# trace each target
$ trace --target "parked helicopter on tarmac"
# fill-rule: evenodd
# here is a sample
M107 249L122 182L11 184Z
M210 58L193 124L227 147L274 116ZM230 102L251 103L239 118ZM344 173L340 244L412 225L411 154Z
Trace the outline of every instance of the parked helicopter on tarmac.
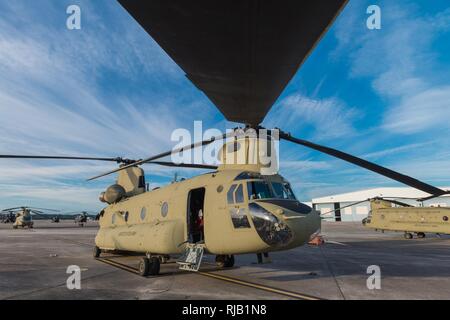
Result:
M76 211L72 212L64 213L67 215L74 215L74 222L79 225L77 226L83 227L89 220L97 218L96 217L97 213L96 213L89 211Z
M450 213L450 208L446 207L423 207L423 199L404 198L402 199L415 200L420 204L416 206L401 201L398 197L388 198L390 197L375 197L369 199L352 203L321 214L323 216L363 203L369 202L370 206L370 210L368 216L362 220L362 224L368 228L383 232L388 231L403 232L405 239L412 239L414 234L419 238L426 238L426 233L443 234L450 234L450 223L449 219Z
M57 210L41 208L31 207L23 206L25 207L20 207L10 208L2 210L2 212L6 212L10 215L14 215L13 229L18 229L19 227L23 228L27 227L28 228L34 228L34 222L32 218L32 214L47 218L44 213L49 212L57 212Z
M99 213L100 228L95 239L94 257L98 257L105 250L138 252L146 255L138 264L141 275L156 274L168 255L184 254L180 266L189 270L198 270L204 252L215 255L218 266L229 267L234 266L234 254L259 253L290 249L307 243L320 229L321 220L318 212L298 201L288 181L277 173L265 174L265 170L273 164L262 161L261 155L275 154L277 138L316 150L434 195L441 195L449 192L341 151L296 138L281 130L270 130L268 136L264 137L261 125L266 115L285 87L346 4L347 0L321 0L308 2L293 0L237 1L207 1L163 0L145 1L120 0L119 2L186 73L187 78L212 101L228 120L244 124L244 128L139 160L116 158L54 156L0 155L1 158L93 160L118 162L119 168L89 179L95 179L114 173L118 173L117 182L100 195L100 200L108 205ZM153 164L214 170L207 173L150 191L146 187L144 172L140 165ZM220 166L156 161L165 157L208 145L221 140L225 141L218 154Z

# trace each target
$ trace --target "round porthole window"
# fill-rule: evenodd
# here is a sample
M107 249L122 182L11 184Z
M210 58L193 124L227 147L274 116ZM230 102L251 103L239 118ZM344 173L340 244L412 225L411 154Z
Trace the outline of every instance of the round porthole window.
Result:
M168 203L166 202L164 202L161 207L161 215L164 217L166 217L168 213Z
M448 221L448 217L447 216L443 216L443 221Z
M219 193L223 191L223 186L221 185L220 184L217 188L217 192Z
M140 215L140 217L142 221L145 220L146 214L147 211L145 207L144 206L141 210Z
M116 215L114 212L112 215L112 221L111 219L113 225L114 223L115 225Z
M127 222L128 221L129 213L127 210L124 215L124 220Z

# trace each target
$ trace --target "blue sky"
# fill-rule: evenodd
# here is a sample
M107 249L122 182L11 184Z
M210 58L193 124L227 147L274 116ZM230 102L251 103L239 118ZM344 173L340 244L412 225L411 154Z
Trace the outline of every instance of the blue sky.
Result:
M203 127L225 129L234 125L225 121L209 100L186 79L183 72L115 1L106 0L86 1L4 1L0 1L0 153L143 157L171 149L170 135L175 128L192 129L194 120L203 120ZM417 1L351 1L280 97L264 121L265 127L279 126L297 136L349 152L439 186L450 186L450 9L447 0ZM101 208L98 195L115 177L110 177L87 183L86 178L114 167L104 163L2 160L0 167L0 207L23 205L44 206L70 210ZM372 187L400 185L385 178L310 150L281 142L281 173L290 180L298 197L306 201L314 197ZM187 177L203 171L175 170L153 166L145 166L151 185L161 185L171 180L175 172ZM71 4L80 5L82 12L82 30L66 29L66 7ZM382 30L366 29L366 8L372 4L380 5L382 12Z

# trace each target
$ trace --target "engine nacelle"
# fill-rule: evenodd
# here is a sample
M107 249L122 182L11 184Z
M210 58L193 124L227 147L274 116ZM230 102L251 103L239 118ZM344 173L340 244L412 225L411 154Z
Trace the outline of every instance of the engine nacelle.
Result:
M119 201L123 198L125 197L126 193L125 188L118 184L115 184L108 187L105 192L102 192L99 197L100 202L105 202L109 204L115 203Z

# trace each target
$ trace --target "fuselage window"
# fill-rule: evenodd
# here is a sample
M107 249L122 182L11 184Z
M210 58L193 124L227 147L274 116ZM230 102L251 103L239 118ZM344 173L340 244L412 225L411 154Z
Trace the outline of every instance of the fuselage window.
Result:
M241 183L236 190L235 195L235 202L238 203L243 203L244 201L243 186Z
M250 228L250 226L246 213L245 209L239 208L231 208L230 210L230 214L234 228L238 229L243 228Z
M236 185L232 185L229 190L227 194L227 200L228 204L233 204L234 202L233 195L236 188Z
M141 210L140 217L142 221L145 220L146 215L146 211L147 211L145 207L144 206Z
M114 212L112 215L112 221L111 219L112 224L115 224L116 215Z
M168 213L168 203L166 202L164 202L161 207L161 213L162 217L166 217Z
M248 196L249 200L266 199L270 198L274 198L274 197L270 189L268 184L264 181L248 181L247 184Z

